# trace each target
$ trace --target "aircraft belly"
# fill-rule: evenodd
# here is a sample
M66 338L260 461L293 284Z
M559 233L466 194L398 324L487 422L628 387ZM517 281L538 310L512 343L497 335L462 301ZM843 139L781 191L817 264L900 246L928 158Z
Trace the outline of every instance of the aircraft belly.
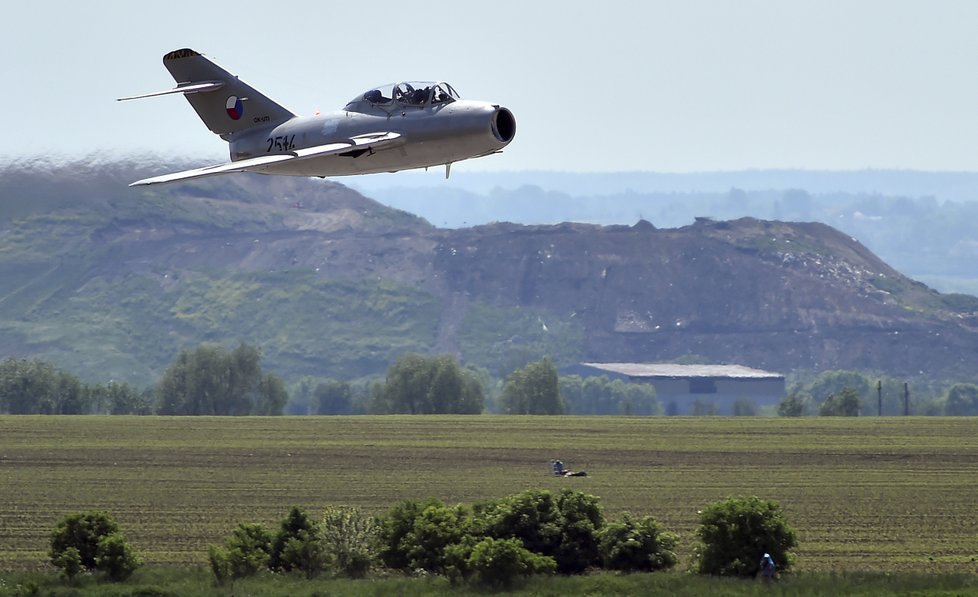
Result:
M337 155L332 155L273 164L262 169L262 173L301 176L313 176L328 177L389 172L399 170L430 167L458 161L492 152L495 148L480 137L457 137L450 140L446 139L411 142L395 147L366 152L356 157Z

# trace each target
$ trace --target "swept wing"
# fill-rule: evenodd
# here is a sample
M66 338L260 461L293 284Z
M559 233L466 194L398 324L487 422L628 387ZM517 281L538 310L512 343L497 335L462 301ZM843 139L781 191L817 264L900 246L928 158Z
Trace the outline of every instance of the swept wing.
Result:
M379 132L370 134L360 135L344 141L300 149L285 153L262 156L148 178L133 182L128 186L141 186L206 177L233 172L261 172L276 164L341 154L353 151L377 150L398 144L401 134L389 132Z

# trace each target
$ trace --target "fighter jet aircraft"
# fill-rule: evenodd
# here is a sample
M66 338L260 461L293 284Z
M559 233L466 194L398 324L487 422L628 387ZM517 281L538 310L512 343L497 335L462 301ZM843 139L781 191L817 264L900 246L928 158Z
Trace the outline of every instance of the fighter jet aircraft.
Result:
M123 98L119 101L171 94L183 94L208 128L229 143L231 162L139 180L129 186L158 184L234 172L323 177L388 172L445 165L447 178L453 162L500 152L516 135L516 121L511 111L497 104L461 99L452 86L444 82L404 82L376 87L356 96L341 111L300 117L262 94L191 48L167 52L162 61L177 83L175 89Z

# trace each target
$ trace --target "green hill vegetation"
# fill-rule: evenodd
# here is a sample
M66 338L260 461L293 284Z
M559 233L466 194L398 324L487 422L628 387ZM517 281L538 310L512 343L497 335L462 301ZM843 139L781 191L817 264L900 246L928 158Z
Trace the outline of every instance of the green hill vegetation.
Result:
M27 172L14 169L3 170L0 215L5 223L0 231L0 355L42 356L88 380L118 379L144 385L155 382L163 368L180 349L205 341L257 343L269 368L292 380L308 375L349 379L379 374L403 352L430 352L435 342L441 307L439 296L418 284L389 277L364 275L369 256L349 268L323 275L314 267L297 266L296 257L257 256L274 264L248 263L256 254L250 245L273 244L284 236L322 235L363 233L365 246L377 234L424 231L429 225L413 216L383 207L330 183L269 184L263 177L246 177L244 182L172 190L170 186L144 193L127 189L123 181L136 174L119 163L96 169L76 163L69 167ZM467 338L479 344L481 322L466 323ZM525 318L502 316L514 334ZM65 183L66 177L82 180L80 189ZM231 254L214 256L213 244ZM232 251L244 245L244 256ZM302 250L291 245L285 253Z

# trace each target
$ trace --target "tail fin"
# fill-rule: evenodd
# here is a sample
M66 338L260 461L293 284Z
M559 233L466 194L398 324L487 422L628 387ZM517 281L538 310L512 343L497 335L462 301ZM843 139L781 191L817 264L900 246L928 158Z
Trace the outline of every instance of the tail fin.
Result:
M258 126L272 126L293 118L295 114L270 99L194 50L185 48L169 52L163 58L163 63L178 84L174 92L182 92L207 127L227 141L236 133Z

